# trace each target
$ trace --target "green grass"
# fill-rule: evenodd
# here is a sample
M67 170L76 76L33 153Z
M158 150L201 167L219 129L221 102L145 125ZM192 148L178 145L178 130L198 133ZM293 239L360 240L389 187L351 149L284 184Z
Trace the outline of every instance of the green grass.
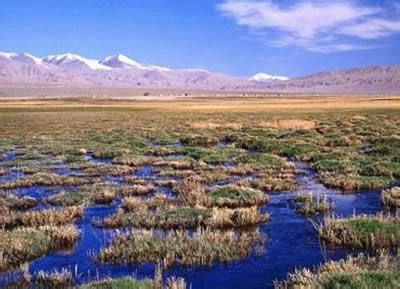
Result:
M261 191L249 188L245 188L234 186L230 186L228 187L224 187L218 188L211 190L208 194L211 199L211 203L214 205L224 207L224 206L231 207L249 206L256 205L260 205L264 204L268 201L268 197Z
M353 219L349 220L347 226L350 231L350 234L361 235L368 235L372 234L376 235L391 236L396 234L400 232L400 221L384 221L376 219Z
M322 175L318 178L323 182L329 187L341 189L348 193L356 191L371 189L375 189L384 188L394 184L397 180L391 176L363 176L355 174L348 174L346 175L342 173L337 174L327 173Z
M366 288L364 289L375 288L395 288L399 286L400 282L400 271L395 272L368 272L356 274L348 274L344 273L338 274L334 274L325 277L318 281L318 288L337 289L341 288L354 289L359 289Z
M269 154L265 153L262 153L258 154L248 155L244 155L238 160L243 163L250 164L256 169L268 169L279 168L283 166L285 162L284 159L276 155Z
M289 273L286 281L280 282L275 282L275 289L298 288L310 288L333 289L345 288L353 289L390 288L398 288L400 284L400 271L398 270L399 262L398 257L389 255L381 252L375 257L370 257L363 255L356 257L347 257L346 259L337 261L329 261L321 265L313 272L306 268L298 269L293 273Z
M91 283L80 286L79 288L84 289L155 289L155 286L153 280L149 279L145 279L139 280L132 277L122 277L124 278L113 279L91 282Z
M335 246L345 246L349 247L370 249L393 248L400 246L400 222L398 217L386 215L361 215L342 219L329 218L325 218L324 222L320 225L319 232L320 238Z
M185 155L199 161L203 161L209 164L221 164L225 163L231 159L231 158L239 156L243 152L237 149L233 148L227 148L215 149L207 148L196 147L192 148L186 148L181 152Z
M51 196L46 199L45 200L46 203L58 206L71 206L88 205L90 202L89 198L87 194L81 190L77 190L69 193L65 192L62 192Z

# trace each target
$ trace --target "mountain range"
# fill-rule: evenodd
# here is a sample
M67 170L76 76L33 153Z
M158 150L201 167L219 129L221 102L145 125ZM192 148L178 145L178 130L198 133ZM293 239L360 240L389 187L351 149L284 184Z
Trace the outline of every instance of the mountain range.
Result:
M44 58L39 58L27 53L8 53L0 52L0 88L9 85L29 85L79 87L119 87L149 89L171 89L237 91L261 91L271 93L311 93L370 94L400 94L400 65L390 66L382 66L325 72L289 79L283 76L276 76L263 73L259 73L249 78L234 77L201 69L174 69L153 65L142 64L121 54L106 57L101 60L90 59L74 54L69 53L58 55L50 55Z

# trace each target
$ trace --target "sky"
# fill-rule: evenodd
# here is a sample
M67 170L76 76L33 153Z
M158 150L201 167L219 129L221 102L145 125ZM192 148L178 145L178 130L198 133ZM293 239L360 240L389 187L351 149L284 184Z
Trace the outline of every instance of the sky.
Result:
M231 75L247 77L260 72L291 77L299 76L322 71L367 66L400 64L400 0L340 0L336 1L308 0L115 0L0 0L0 52L27 52L39 57L70 52L90 58L101 59L106 56L121 53L139 62L176 68L202 68Z

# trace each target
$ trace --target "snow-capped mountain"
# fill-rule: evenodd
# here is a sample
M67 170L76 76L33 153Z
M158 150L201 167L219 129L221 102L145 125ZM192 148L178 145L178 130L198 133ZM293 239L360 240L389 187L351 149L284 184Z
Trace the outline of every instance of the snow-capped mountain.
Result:
M30 54L26 53L25 52L20 54L14 53L0 52L0 60L12 61L16 61L21 62L27 64L43 65L43 63L42 59L36 57Z
M51 55L42 59L27 53L12 53L0 52L0 89L4 85L22 85L31 84L43 86L108 87L122 87L148 89L186 89L219 90L254 91L298 93L329 93L396 94L400 93L400 66L382 66L323 72L303 77L294 78L289 80L283 76L277 76L261 73L255 75L249 79L229 76L211 72L203 69L179 69L175 70L159 66L143 64L120 54L106 57L101 61L87 58L74 54L69 53L58 55Z
M146 67L145 66L131 59L124 55L120 54L110 56L106 57L102 60L99 63L112 68L126 68L124 69L131 68L143 69Z
M153 65L142 64L121 54L106 57L100 61L69 53L57 55L50 55L42 59L38 58L26 53L19 54L15 53L0 53L0 83L32 83L44 85L84 86L150 88L171 88L216 90L223 89L232 89L242 85L246 86L252 83L245 79L231 77L219 74L212 73L208 71L200 69L185 69L173 70L169 68Z
M111 68L102 64L97 60L85 58L76 54L66 53L67 54L55 55L49 55L42 60L47 63L55 65L62 68L69 69L79 70L79 69L102 70L107 70L111 69Z
M259 82L267 82L275 80L282 81L288 80L289 78L284 76L280 76L272 75L264 73L258 73L250 78L250 80L256 81Z
M112 68L118 68L129 69L133 68L138 69L150 70L171 71L171 69L164 67L157 66L151 65L145 65L137 62L122 54L117 54L110 56L106 57L102 60L99 63L109 67Z

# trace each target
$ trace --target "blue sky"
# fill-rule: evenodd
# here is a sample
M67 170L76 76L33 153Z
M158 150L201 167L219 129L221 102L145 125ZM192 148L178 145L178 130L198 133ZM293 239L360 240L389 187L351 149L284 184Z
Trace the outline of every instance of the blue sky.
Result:
M345 0L333 1L311 0L299 1L287 0L83 0L0 0L0 51L28 52L38 57L67 52L76 53L86 57L99 59L111 54L122 53L140 62L178 68L196 67L239 76L248 76L261 72L292 77L320 71L361 66L400 64L400 1L376 0Z

